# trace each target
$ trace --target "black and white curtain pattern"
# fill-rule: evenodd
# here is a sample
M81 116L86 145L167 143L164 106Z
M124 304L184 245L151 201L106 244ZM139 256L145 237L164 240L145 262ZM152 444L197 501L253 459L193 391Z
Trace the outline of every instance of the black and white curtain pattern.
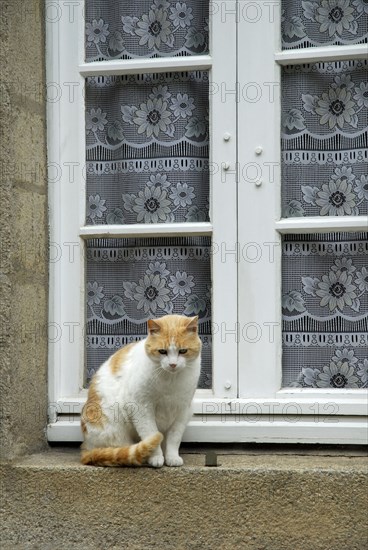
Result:
M208 73L203 71L135 75L90 77L86 79L86 225L154 224L200 222L209 221L209 124ZM91 239L87 241L86 271L87 353L85 378L88 383L99 365L122 345L146 337L146 320L172 313L199 317L199 332L203 345L202 370L198 387L208 389L212 387L211 348L211 301L210 238L172 238ZM202 55L208 52L208 2L171 2L158 0L131 2L124 0L86 0L85 50L87 62L145 57Z
M120 347L145 337L147 320L169 314L199 315L199 335L203 344L201 373L199 387L209 389L212 383L211 356L211 240L205 237L190 238L186 237L172 238L138 239L92 239L87 242L87 269L88 279L86 292L87 324L87 382L91 378L98 366Z
M284 236L282 252L283 259L282 266L283 354L283 385L288 386L324 388L361 388L368 387L368 233L331 233L333 234L297 235Z
M314 47L332 45L344 45L366 43L368 39L368 4L366 0L316 0L306 1L282 0L282 45L283 49Z
M282 69L282 116L281 139L282 161L282 217L334 216L359 216L368 214L368 103L367 60L351 60L287 66ZM318 388L367 388L368 350L368 233L333 233L320 235L290 235L283 238L282 253L283 368L283 386ZM363 0L334 0L300 1L282 0L282 45L284 49L367 43L368 34L368 3Z
M282 71L282 122L281 139L282 155L282 203L283 217L326 216L368 215L368 84L367 80L368 63L365 59L346 61L287 66Z
M90 77L86 82L87 202L86 208L87 224L128 224L209 221L209 200L208 71L195 72L150 74L113 77Z
M117 59L132 59L141 57L185 56L207 54L209 42L208 31L209 2L203 1L189 0L183 2L160 0L140 0L136 2L129 0L87 0L85 13L86 25L86 36L85 40L86 62Z
M121 224L208 221L209 217L208 122L208 72L188 72L87 78L86 85L87 224ZM339 216L368 214L367 137L368 84L366 80L367 63L364 59L287 67L282 70L282 196L283 216ZM288 236L283 241L283 385L298 385L304 387L365 387L367 383L367 235L363 234ZM144 337L146 319L168 313L199 314L205 360L199 387L211 387L210 276L209 241L188 239L111 240L97 239L87 244L87 379L116 346ZM86 61L204 54L208 52L208 4L203 2L142 1L132 4L122 0L87 0L86 5ZM283 48L367 42L367 4L362 0L323 0L319 2L292 2L284 0L283 5Z

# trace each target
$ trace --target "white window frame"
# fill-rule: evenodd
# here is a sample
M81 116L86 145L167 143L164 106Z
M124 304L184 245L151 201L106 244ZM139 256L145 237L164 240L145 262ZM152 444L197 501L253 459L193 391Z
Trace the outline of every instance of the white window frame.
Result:
M280 2L258 2L261 15L242 10L245 1L225 0L211 4L211 55L201 56L84 63L84 39L83 0L46 0L49 194L50 200L50 251L49 410L48 437L50 441L81 441L79 415L87 396L83 385L84 344L83 329L84 307L84 240L88 237L207 235L213 239L212 271L213 285L213 390L197 390L194 401L194 415L184 435L184 441L238 441L367 444L367 394L365 390L338 390L280 389L281 373L281 235L285 233L307 233L342 230L346 231L367 230L368 217L280 219L280 65L285 64L365 57L366 46L331 47L280 51ZM211 223L85 226L85 155L84 78L91 75L200 70L210 70L210 109ZM259 164L262 174L261 181L245 181L243 167ZM261 97L255 101L246 99L253 83L261 89ZM262 253L259 261L252 261L252 245ZM261 336L256 342L249 331L261 329ZM271 166L275 168L273 182L266 180ZM266 287L268 292L260 304L253 296L260 296ZM261 220L255 206L262 202L263 216ZM269 257L266 285L264 259ZM238 56L236 52L253 52L248 57ZM251 256L243 255L244 245Z

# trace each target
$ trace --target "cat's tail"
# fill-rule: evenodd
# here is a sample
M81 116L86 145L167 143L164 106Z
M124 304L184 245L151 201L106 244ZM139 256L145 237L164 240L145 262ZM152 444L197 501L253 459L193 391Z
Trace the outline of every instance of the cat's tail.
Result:
M82 450L81 455L81 462L85 465L106 466L110 467L115 466L139 466L148 459L153 452L163 440L163 436L159 431L155 434L148 437L136 444L123 447L106 447L96 448L92 450Z

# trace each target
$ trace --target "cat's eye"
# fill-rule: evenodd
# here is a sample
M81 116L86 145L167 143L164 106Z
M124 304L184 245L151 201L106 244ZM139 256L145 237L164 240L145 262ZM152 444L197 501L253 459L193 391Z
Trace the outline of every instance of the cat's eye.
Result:
M179 354L183 354L187 353L188 350L186 349L179 349Z
M167 355L167 350L163 349L159 349L158 352L163 355Z

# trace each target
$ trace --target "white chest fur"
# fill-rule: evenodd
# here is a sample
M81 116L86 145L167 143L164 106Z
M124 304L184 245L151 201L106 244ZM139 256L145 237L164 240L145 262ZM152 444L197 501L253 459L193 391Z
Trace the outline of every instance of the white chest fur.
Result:
M141 341L132 351L120 372L113 374L108 361L101 367L98 376L98 388L103 406L108 417L112 417L112 411L114 411L116 420L116 410L124 413L118 416L127 421L127 412L132 412L135 416L149 413L155 417L158 430L165 433L182 411L189 408L196 388L200 369L200 359L198 358L179 372L165 372L159 366L152 363L144 352L144 341Z

